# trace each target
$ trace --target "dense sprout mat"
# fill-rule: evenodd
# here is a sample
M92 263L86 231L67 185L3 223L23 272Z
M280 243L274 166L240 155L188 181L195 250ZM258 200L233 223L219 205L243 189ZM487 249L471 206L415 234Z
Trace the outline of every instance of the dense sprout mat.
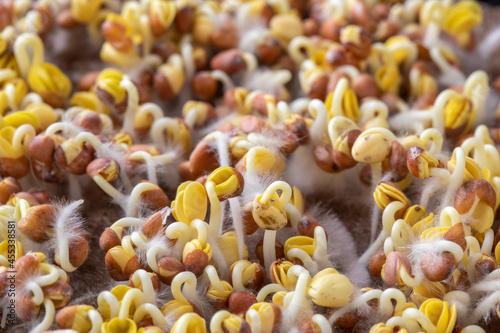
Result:
M210 332L214 333L261 332L479 333L500 331L500 234L496 220L500 197L500 103L499 11L474 1L280 0L171 0L0 0L0 304L2 332L98 332L109 333Z

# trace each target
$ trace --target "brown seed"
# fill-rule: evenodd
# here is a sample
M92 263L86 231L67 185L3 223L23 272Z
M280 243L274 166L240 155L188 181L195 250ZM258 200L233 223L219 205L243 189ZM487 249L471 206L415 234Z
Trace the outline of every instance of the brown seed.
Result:
M77 116L74 120L74 124L79 127L81 127L90 132L96 135L100 134L102 130L102 121L97 112L89 111L83 111L77 115Z
M15 178L11 177L6 177L0 181L0 204L5 205L11 195L19 192L22 191L21 185L19 184Z
M61 309L68 305L71 300L73 296L73 291L72 287L68 284L59 280L50 285L42 287L42 290L45 298L52 300L56 309Z
M112 229L108 227L108 228L105 229L101 235L99 243L100 246L103 251L107 252L113 247L121 245L121 239L128 233L126 229L121 227L120 228L116 228L116 227ZM117 232L118 230L119 234L118 236Z
M348 131L344 131L337 140L341 142L338 146L339 150L332 148L332 157L334 165L342 169L348 169L353 167L358 163L353 158L350 152L356 140L362 132L359 130L350 130Z
M411 264L407 257L402 253L397 251L393 251L387 255L386 260L384 271L384 279L386 283L389 287L398 286L400 285L399 280L399 273L400 269L405 269L408 274L411 274L412 271Z
M129 279L130 275L134 273L137 270L141 268L140 264L135 253L129 253L119 246L117 246L109 250L106 254L105 259L106 267L111 278L117 281L125 281Z
M180 261L173 257L162 257L158 262L158 268L159 266L158 274L160 281L168 285L171 285L173 278L179 273L184 271L184 265Z
M163 62L166 62L171 55L175 53L179 52L177 47L174 43L167 41L163 41L165 42L159 42L155 44L154 45L152 49L151 53L155 54L161 57L162 58Z
M32 320L35 318L39 311L39 307L36 306L34 302L32 297L28 297L23 295L18 295L15 300L16 304L16 314L19 318L21 320L27 322Z
M486 277L488 275L495 270L498 269L498 265L495 259L496 258L494 258L483 253L483 257L479 260L476 263L475 268L476 272L480 278Z
M483 179L479 179L466 182L458 189L456 193L454 202L454 206L460 214L464 214L468 213L473 206L475 201L476 197L480 200L484 202L488 205L493 209L495 209L496 199L496 193L491 184L487 181Z
M161 99L166 100L170 99L176 96L176 94L169 81L169 78L165 77L165 75L164 74L160 72L156 72L154 76L154 86L156 90L156 91Z
M313 155L315 161L318 166L324 171L330 173L337 173L341 171L341 168L337 165L335 163L333 159L333 155L332 153L333 149L331 144L324 145L319 145L314 148Z
M297 225L297 230L300 235L309 237L314 238L314 229L319 226L321 226L320 224L314 217L306 215L302 217L299 221Z
M112 21L104 21L101 25L101 33L105 38L116 50L121 52L126 53L134 47L133 42L131 38L126 36L126 32L127 28L122 24L118 22Z
M389 161L390 169L395 172L400 179L406 177L408 170L407 166L406 153L404 147L397 141L395 140L391 142L391 146L389 156Z
M148 209L155 211L162 209L168 206L169 200L167 196L160 187L153 183L148 181L142 181L140 183L146 183L144 182L150 183L156 186L156 189L143 192L140 196L140 202Z
M228 309L231 313L236 314L244 315L251 305L252 305L258 302L254 294L250 292L240 291L239 292L235 292L230 295L228 302Z
M275 64L283 53L282 47L277 39L272 36L266 36L262 42L257 46L257 54L258 58L262 63L270 65Z
M62 11L56 16L56 21L59 26L65 29L72 29L76 28L79 24L74 18L71 12L71 9L66 9Z
M17 158L0 157L0 176L5 178L6 177L12 177L18 179L22 178L28 174L30 170L30 166L29 162L27 158L22 156Z
M220 70L230 75L237 73L245 69L247 65L245 59L243 58L243 54L241 50L237 49L232 49L221 52L214 57L212 59L210 63L210 67L215 70Z
M358 317L355 312L351 311L340 317L335 323L335 325L342 329L353 329L356 325L358 321Z
M8 200L6 204L8 205L15 206L17 202L21 199L23 199L27 201L30 206L31 207L38 206L40 203L33 195L27 192L22 192L22 191L11 195Z
M67 140L60 145L56 150L54 155L56 163L64 169L71 173L77 175L81 175L86 173L86 169L90 162L94 159L95 151L91 144L87 142L80 146L75 142L71 140Z
M369 24L372 19L371 15L366 3L361 0L357 0L352 3L350 7L351 9L350 11L352 22L357 25L365 27L369 25L371 26L373 24ZM374 31L369 31L370 33Z
M226 50L237 47L239 41L239 37L236 28L231 20L225 20L220 27L212 31L210 35L210 43L217 48L221 50Z
M466 243L464 228L462 223L457 223L448 229L448 231L443 235L443 239L449 241L453 242L457 244L465 251L467 247L467 241Z
M147 220L145 222L142 228L144 235L151 239L163 232L165 227L164 228L163 222L167 215L167 211L165 210L161 210L157 212L156 212L149 216Z
M363 73L354 79L353 84L353 89L357 96L359 101L364 98L369 97L374 97L378 96L379 92L378 87L375 81L371 75Z
M200 99L204 101L212 101L215 96L217 92L219 83L212 77L211 72L203 71L198 73L192 78L191 83L191 88L195 96Z
M356 26L355 27L357 34L355 38L356 39L352 39L350 34L344 41L343 34L341 30L341 43L345 46L347 53L361 60L366 59L369 55L371 51L371 39L369 35L366 30L360 27ZM343 30L347 28L351 29L352 26L348 26L343 28Z
M329 18L325 20L322 22L320 30L320 35L325 38L335 42L339 42L340 40L340 31L343 25L336 19L334 18Z
M319 99L323 100L326 98L327 92L327 86L329 81L329 77L325 74L320 76L313 81L310 87L310 90L308 94L311 100L312 99Z
M373 6L371 14L376 21L386 20L389 16L391 8L390 8L389 4L385 3L378 3Z
M186 255L184 262L184 266L185 270L191 272L197 276L201 276L204 271L205 267L209 264L209 258L207 254L203 250L199 249L195 249Z
M420 267L423 273L428 280L434 282L442 281L448 278L457 266L457 263L453 255L449 252L444 252L441 254L428 254L423 257L420 262Z
M250 235L256 232L259 228L258 224L255 221L251 210L252 206L252 202L250 200L245 206L245 207L249 206L249 209L245 208L242 215L243 221L243 227L245 234Z
M355 67L359 67L359 60L356 58L350 55L345 46L337 47L339 46L333 46L335 47L330 47L327 51L325 55L325 59L330 65L334 67L338 67L346 65L351 65Z
M205 47L198 45L194 45L193 48L193 60L195 67L195 69L198 73L198 71L207 70L209 69L209 65L210 55L208 51Z
M29 193L41 204L47 204L52 200L52 196L48 191L44 190L40 190L36 191L33 191Z
M293 74L297 72L298 68L294 61L288 54L283 54L278 60L272 67L273 70L278 70L285 69L289 71Z
M308 19L303 20L303 27L304 35L309 37L314 35L318 34L319 30L319 25L317 21L315 19L311 18L306 18Z
M212 140L208 139L203 139L198 143L193 151L190 156L189 163L190 168L191 172L195 179L203 174L210 173L214 170L219 167L219 164L216 153L212 147Z
M370 274L375 277L381 276L381 272L384 264L385 264L386 260L386 256L384 254L380 253L375 255L370 259L369 268Z
M51 205L39 205L29 209L25 217L21 218L21 219L18 223L18 228L24 235L37 242L42 242L48 239L48 233L52 228L54 218L54 207Z
M62 309L58 311L55 319L55 322L59 329L71 329L76 322L74 321L84 319L81 321L79 321L80 327L78 328L82 329L84 327L90 330L92 325L90 320L87 315L87 309L92 307L85 305L73 305L71 306L67 306Z
M187 4L180 7L177 12L174 21L174 23L177 29L180 33L185 33L189 32L192 28L193 23L194 21L195 11L196 11L194 7L188 4Z
M74 267L78 267L82 265L85 261L87 257L89 248L87 240L83 237L79 236L76 236L71 238L68 242L69 250L69 261Z
M30 142L29 147L29 153L32 159L47 165L50 165L54 160L55 144L54 140L50 137L46 136L43 133L38 135Z
M86 171L88 175L92 178L98 175L102 176L105 180L109 182L114 181L118 177L120 169L118 164L114 160L107 158L99 158L94 160L87 166Z

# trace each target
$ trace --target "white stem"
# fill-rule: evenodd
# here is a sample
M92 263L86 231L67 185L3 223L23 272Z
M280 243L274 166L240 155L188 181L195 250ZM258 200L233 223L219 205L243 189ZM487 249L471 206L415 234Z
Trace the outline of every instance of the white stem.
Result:
M232 272L232 282L233 288L235 292L240 291L248 291L244 286L242 279L243 274L246 268L248 268L251 264L250 262L245 260L241 260L234 265Z
M123 319L129 318L130 310L133 303L136 309L142 305L142 304L146 303L146 299L143 293L139 289L133 288L126 292L121 302L119 311L118 318Z
M213 70L211 73L212 77L216 80L222 83L224 92L225 91L231 89L234 85L230 77L224 72L220 70Z
M283 181L276 181L271 184L270 184L262 195L261 199L258 201L262 204L267 204L267 203L275 194L278 190L282 191L281 195L279 196L279 200L282 204L282 205L286 207L286 204L290 201L292 194L292 190L289 184Z
M224 133L217 131L210 133L211 138L212 137L216 139L215 140L217 145L218 156L220 168L221 167L231 166L230 165L228 140L228 138Z
M315 100L310 101L308 107L309 112L315 119L313 124L310 129L311 140L313 145L319 144L322 140L324 134L327 130L328 118L328 112L323 102L318 99L313 99Z
M210 204L210 212L209 229L209 233L211 237L215 239L219 232L222 221L222 217L221 206L220 202L215 191L215 183L212 181L208 181L205 185L207 193L209 198Z
M300 310L304 305L307 301L306 296L306 292L309 282L311 278L309 273L306 269L300 273L291 302L287 310L287 317L291 320L296 319L299 315Z
M128 133L133 136L134 132L135 115L137 111L139 104L139 98L137 88L128 76L124 75L120 83L120 87L125 89L127 93L127 107L125 113L123 125L122 129Z
M299 221L302 216L300 212L293 204L289 203L287 203L285 207L286 212L289 216L291 224L293 229L296 229Z
M143 219L129 217L125 217L118 220L114 223L112 224L110 228L120 227L122 228L135 227L139 227L143 225L144 223Z
M101 308L106 306L108 307L110 311L110 315L109 320L110 320L118 316L120 308L120 304L116 297L110 292L108 291L104 291L99 294L97 302L98 302L98 306Z
M141 285L141 289L145 297L145 302L150 303L156 305L156 296L150 275L143 269L138 269L140 270L135 271L132 277L132 281L136 287L139 283Z
M168 325L167 321L161 312L155 304L145 303L138 307L134 313L133 318L134 322L138 323L146 317L151 317L153 321L153 325L163 329L167 329Z
M118 202L118 203L124 210L127 205L127 199L125 195L124 195L119 191L115 188L101 176L97 175L93 177L94 182L107 194L111 197Z
M44 303L44 307L45 313L44 317L41 323L38 324L31 332L35 333L42 332L48 330L54 321L55 315L55 307L53 303L50 299L46 298L43 303Z
M88 312L87 314L92 324L92 327L89 333L99 333L100 331L100 329L103 323L103 319L100 313L96 310L93 310L93 309L89 311Z
M230 208L230 211L233 222L233 226L235 230L238 241L238 258L243 261L244 257L244 249L245 243L244 238L243 221L241 205L238 197L234 198L229 198L228 200Z
M158 190L158 185L147 182L143 182L136 185L131 192L126 211L128 216L133 217L137 217L139 205L140 205L140 198L143 193L149 191Z
M222 328L222 324L224 320L230 317L231 313L225 310L221 310L215 313L210 321L210 332L213 333L223 333L224 331Z
M276 262L275 243L277 230L265 230L263 242L264 265L267 272L270 268L271 263L272 264L275 260Z
M312 318L312 321L319 327L320 331L320 333L332 333L332 328L328 321L323 315L319 314L315 314Z
M34 66L43 64L44 58L44 49L42 40L36 34L30 33L24 33L17 37L14 43L14 53L18 67L22 77L26 80L28 76L30 69ZM32 55L30 59L28 50L28 46L31 46L32 50Z
M197 296L196 289L197 281L196 277L193 273L189 272L182 272L177 274L172 281L171 287L171 291L174 298L178 301L182 301L187 302L188 300L184 295L185 292L189 299L193 300L198 298ZM185 284L184 288L181 287Z
M165 233L168 238L172 239L176 239L176 242L174 246L175 251L178 255L178 256L182 254L184 248L186 243L190 240L190 229L188 225L182 222L174 222L167 227Z
M218 275L217 271L214 266L210 265L209 265L205 268L205 272L209 279L210 283L216 290L222 291L226 290Z
M261 332L261 327L262 327L261 323L261 319L258 313L255 309L249 309L246 313L245 317L246 321L250 324L252 332Z
M143 160L145 161L147 167L148 179L151 182L156 184L158 183L155 164L152 156L148 153L144 151L139 151L132 153L129 157L129 159L138 161Z

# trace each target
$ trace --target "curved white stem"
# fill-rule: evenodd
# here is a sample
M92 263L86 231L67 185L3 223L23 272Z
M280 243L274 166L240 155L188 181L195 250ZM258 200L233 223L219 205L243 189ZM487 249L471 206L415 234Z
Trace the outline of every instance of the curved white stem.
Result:
M43 319L42 322L37 325L31 332L37 333L42 332L48 330L54 321L55 315L55 307L51 299L46 298L43 302L44 306L45 314Z
M120 310L119 308L118 318L123 319L129 318L132 302L135 306L137 308L146 303L146 299L143 293L139 289L133 288L127 291L124 296L120 304Z
M161 312L155 304L145 303L138 307L134 313L133 318L134 322L138 323L146 317L151 317L153 321L153 325L163 329L167 329L168 325L167 321Z
M99 295L97 300L99 308L103 308L107 306L108 307L110 311L109 316L110 314L109 320L119 316L118 315L120 310L120 304L116 297L110 292L108 291L104 291L99 294Z
M186 243L190 240L191 235L189 226L185 223L181 222L175 222L167 226L165 233L168 238L172 239L176 239L176 242L174 246L175 251L178 255L182 254L184 248Z
M156 190L158 189L158 186L155 184L147 182L143 182L136 185L131 192L126 211L127 211L127 216L134 217L136 217L138 213L138 210L141 196L144 192Z
M152 155L144 151L138 151L133 153L129 156L129 159L138 161L140 160L144 160L146 164L147 168L148 178L149 181L156 184L158 183L155 164Z
M310 129L311 140L313 145L316 145L322 142L323 135L327 131L328 119L328 112L323 102L319 99L315 99L310 101L308 105L308 111L315 119Z
M14 53L19 70L22 77L26 80L28 76L30 69L34 66L43 64L44 58L44 49L42 40L36 34L32 33L24 33L17 37L14 43ZM32 48L31 57L30 56L28 50L29 45Z
M136 286L141 285L141 289L145 297L145 302L150 303L156 305L156 296L150 275L143 269L138 269L140 270L135 271L131 278L134 285Z
M139 104L139 98L137 89L135 85L127 75L124 75L120 83L120 87L125 89L127 93L127 105L124 117L124 120L122 129L131 135L135 134L134 133L134 125L135 117Z
M177 274L172 281L171 287L171 291L174 298L178 301L182 301L187 302L188 298L192 300L198 298L196 291L197 281L196 277L193 273L189 272L182 272ZM185 284L184 288L181 287ZM187 298L183 295L186 294Z

